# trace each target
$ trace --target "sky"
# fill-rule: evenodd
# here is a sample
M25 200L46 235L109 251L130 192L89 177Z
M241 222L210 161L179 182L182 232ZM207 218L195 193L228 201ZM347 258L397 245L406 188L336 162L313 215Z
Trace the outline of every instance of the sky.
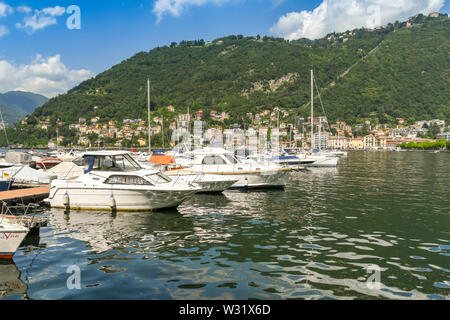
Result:
M235 0L30 0L0 0L0 93L15 90L29 91L52 97L65 92L81 82L102 72L141 51L148 51L158 46L168 45L175 41L203 39L207 41L234 34L242 34L246 36L265 35L280 37L290 40L305 38L316 39L332 32L341 32L361 27L375 27L399 20L404 21L415 14L435 12L450 13L450 0Z

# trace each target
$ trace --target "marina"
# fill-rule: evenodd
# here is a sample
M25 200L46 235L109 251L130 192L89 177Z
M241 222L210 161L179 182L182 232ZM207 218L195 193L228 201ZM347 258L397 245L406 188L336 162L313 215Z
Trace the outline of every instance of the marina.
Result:
M175 209L138 213L118 212L112 216L111 210L81 211L43 207L40 212L48 216L48 225L41 227L39 233L22 243L10 263L19 271L12 276L26 288L26 296L35 299L88 299L100 296L106 299L128 298L137 299L285 299L289 298L318 299L448 299L448 290L449 218L448 214L450 177L447 169L449 153L391 152L353 152L341 159L336 168L312 168L302 171L290 171L285 190L226 191L220 194L196 194ZM82 290L69 290L65 286L68 275L65 270L71 265L77 265L81 271ZM381 269L381 289L368 289L365 282L368 276L367 267L374 265ZM5 299L23 299L24 295L12 290L2 292Z
M0 301L55 300L97 301L97 311L116 310L120 300L137 301L147 313L160 314L170 319L209 318L256 318L277 319L310 311L316 316L329 311L335 318L339 308L292 300L408 300L414 308L414 300L450 300L450 71L450 0L382 1L378 0L262 1L195 0L113 1L80 1L76 3L0 0L0 42L6 44L0 54ZM347 318L350 310L344 303L342 316Z

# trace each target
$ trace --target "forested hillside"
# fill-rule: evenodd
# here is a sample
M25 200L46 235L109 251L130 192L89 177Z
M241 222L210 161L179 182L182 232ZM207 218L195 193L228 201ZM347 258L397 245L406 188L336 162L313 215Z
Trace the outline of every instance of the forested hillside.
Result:
M171 104L185 111L188 104L194 110L199 108L231 111L232 116L267 107L279 106L289 108L297 108L306 114L305 103L309 102L309 69L314 68L318 86L325 88L353 65L358 64L343 78L338 80L335 86L324 92L322 97L329 117L335 119L351 120L357 117L367 117L374 112L382 116L424 118L449 118L450 78L450 23L448 17L432 18L418 16L408 28L405 23L398 23L373 31L361 29L343 34L332 34L321 40L288 42L281 39L253 37L231 36L208 43L202 41L188 41L140 53L72 89L68 93L52 99L34 113L38 117L57 117L67 122L75 122L81 116L87 117L99 115L102 120L146 117L146 79L150 77L152 84L152 108L160 108ZM362 61L358 61L379 45L379 47Z
M152 108L156 115L164 115L165 121L173 121L176 114L203 109L206 122L212 121L209 117L209 110L227 111L231 118L220 124L227 126L249 120L245 115L278 106L297 116L305 117L309 116L310 86L310 69L313 68L327 116L331 121L344 120L353 125L366 117L382 123L394 123L397 117L405 118L408 122L438 118L450 120L450 22L447 14L434 18L419 15L406 22L399 22L374 30L359 29L337 34L330 34L322 39L311 41L306 39L290 42L278 38L260 37L229 36L209 42L203 40L187 41L153 49L149 52L141 52L93 78L82 83L66 93L51 99L28 117L28 125L16 124L16 128L8 131L11 143L33 145L44 144L55 135L56 123L60 123L59 132L70 142L77 142L77 133L67 128L72 123L77 123L79 118L100 117L99 124L113 120L147 118L147 78L151 79L152 87L151 92ZM47 119L50 125L48 130L36 129L36 124ZM169 114L166 107L173 104L177 112Z

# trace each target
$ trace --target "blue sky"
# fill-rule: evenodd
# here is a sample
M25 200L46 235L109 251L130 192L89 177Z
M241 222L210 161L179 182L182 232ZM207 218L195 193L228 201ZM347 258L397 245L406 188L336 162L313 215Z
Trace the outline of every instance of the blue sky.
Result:
M361 7L348 9L353 0L171 0L112 0L108 1L94 0L0 0L0 92L18 89L33 91L51 96L64 92L81 81L101 72L141 51L148 51L157 46L168 45L173 41L201 39L210 40L232 34L255 35L270 35L293 39L300 37L316 38L333 31L342 31L367 24L372 14L370 3L387 3L379 8L380 24L401 20L421 11L434 9L437 3L440 12L450 13L449 0L355 0ZM63 11L71 5L77 5L81 11L81 30L69 30L66 26L66 20L71 16ZM396 1L399 5L393 6Z

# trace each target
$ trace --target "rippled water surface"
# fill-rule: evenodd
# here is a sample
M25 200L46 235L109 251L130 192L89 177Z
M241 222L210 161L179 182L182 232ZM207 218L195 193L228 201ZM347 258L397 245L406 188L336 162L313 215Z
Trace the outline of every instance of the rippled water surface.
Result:
M14 264L0 264L0 295L7 299L250 299L450 299L450 154L399 152L351 152L348 157L341 160L337 169L318 169L292 173L286 191L252 192L227 192L223 195L197 195L174 211L132 214L120 213L114 217L105 212L71 212L69 216L58 210L50 210L50 227L40 229L40 237L29 237L14 257ZM67 267L77 265L81 272L81 290L68 290L66 283L69 275ZM380 287L368 289L367 279L373 274L367 271L369 266L380 269Z

